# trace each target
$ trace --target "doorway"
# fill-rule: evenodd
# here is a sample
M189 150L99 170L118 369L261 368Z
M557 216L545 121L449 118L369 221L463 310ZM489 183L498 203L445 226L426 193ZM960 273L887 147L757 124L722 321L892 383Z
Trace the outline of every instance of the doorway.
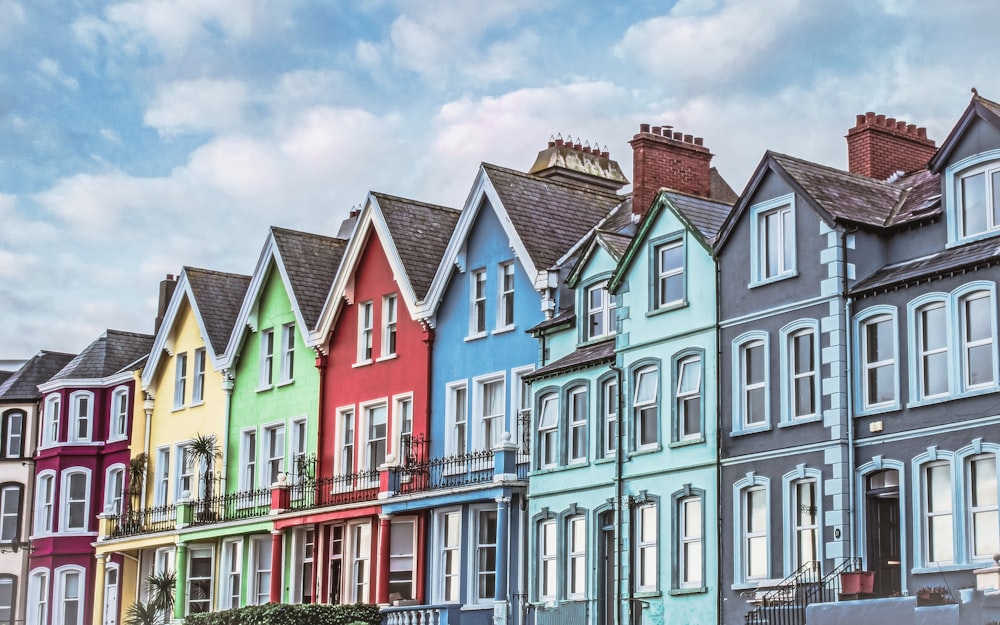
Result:
M884 470L870 475L867 479L866 499L867 507L867 561L871 570L875 572L874 587L874 594L884 597L898 595L902 589L899 484L899 475L897 470Z
M612 625L615 621L615 603L617 595L615 587L615 528L613 511L607 511L600 514L598 521L599 529L598 581L598 614L597 625Z

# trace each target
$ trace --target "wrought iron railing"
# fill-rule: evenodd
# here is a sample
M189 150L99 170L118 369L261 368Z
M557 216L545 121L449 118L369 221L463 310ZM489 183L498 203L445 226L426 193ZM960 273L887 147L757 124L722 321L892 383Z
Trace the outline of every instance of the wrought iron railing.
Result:
M176 505L157 506L135 510L127 508L120 514L109 517L109 537L119 538L168 531L176 529L177 515Z
M380 482L380 473L376 470L367 470L354 473L324 477L319 479L302 479L290 486L290 510L303 510L373 500L377 498Z
M822 574L821 563L813 561L805 563L771 590L757 596L752 601L757 606L745 615L745 625L804 625L807 606L816 603L830 602L836 600L840 591L840 573L855 570L859 564L855 558L847 558L825 575Z
M400 479L397 494L404 494L492 482L494 475L494 452L490 450L481 450L468 453L407 463L399 468Z
M266 488L257 489L219 495L193 502L192 525L203 525L255 518L268 514L271 501L271 488Z

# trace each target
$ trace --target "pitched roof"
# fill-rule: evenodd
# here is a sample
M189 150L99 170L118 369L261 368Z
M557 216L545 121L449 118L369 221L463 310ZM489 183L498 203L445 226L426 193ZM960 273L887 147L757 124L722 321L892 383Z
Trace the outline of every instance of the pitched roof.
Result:
M250 276L189 267L184 267L191 290L213 349L217 355L224 352L250 282Z
M424 300L442 257L461 214L459 210L389 195L383 193L371 192L376 199L398 255L417 301Z
M41 395L37 388L38 385L46 382L50 379L73 359L76 355L56 352L42 351L29 360L0 385L0 401L32 401L40 399Z
M483 162L483 168L536 268L542 269L551 267L621 201L621 197L613 193L545 179Z
M939 251L922 257L888 265L881 268L868 277L858 282L850 289L853 294L862 295L875 291L890 289L916 281L979 265L1000 263L1000 242L996 239L987 239Z
M343 239L286 229L272 226L271 232L292 291L291 295L297 303L307 328L313 328L317 323L327 295L342 261L347 242Z
M1 385L9 378L14 374L14 371L0 371L0 385Z
M711 245L732 209L731 203L684 194L676 191L663 191L673 205L691 225L698 229L705 242Z
M967 107L944 141L940 145L937 152L930 160L929 167L934 173L940 173L946 163L962 137L973 122L977 118L991 125L1000 130L1000 104L979 96L978 92L973 88L973 95Z
M154 337L151 335L127 332L109 329L92 343L49 380L52 381L74 379L98 379L107 377L126 370L133 370L139 368L137 362L143 360L150 352Z
M586 345L559 359L524 376L524 381L533 381L571 371L581 369L614 360L615 339L612 337L598 343Z

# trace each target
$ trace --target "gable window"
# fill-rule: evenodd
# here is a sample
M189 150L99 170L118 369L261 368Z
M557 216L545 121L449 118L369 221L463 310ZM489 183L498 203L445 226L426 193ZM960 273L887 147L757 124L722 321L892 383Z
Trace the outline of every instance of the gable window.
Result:
M250 544L252 563L252 588L250 594L250 603L254 605L262 605L269 602L270 596L270 585L272 564L270 539L267 535L262 537L252 537Z
M127 388L117 388L112 395L110 418L109 440L121 440L127 438L128 414L129 405L128 398L129 392Z
M587 458L587 412L588 408L586 388L578 387L569 391L567 399L568 419L568 463L584 462Z
M93 412L93 394L86 391L81 391L71 394L70 399L71 412L70 417L71 428L70 431L70 440L74 442L90 442L92 434Z
M476 449L488 450L499 444L504 428L505 404L505 383L504 378L497 379L477 381L477 422L478 434L476 442Z
M256 488L257 472L257 431L254 429L249 429L241 432L241 449L240 453L241 459L240 488L243 490L251 490Z
M355 439L354 410L349 409L341 412L340 414L342 438L340 453L340 470L342 475L348 475L354 473L354 441Z
M16 606L15 600L16 594L16 577L9 575L0 575L0 623L8 623L13 624Z
M474 602L494 601L496 585L497 541L497 509L480 509L475 512L476 527L475 532L476 537L475 550L474 574L476 582Z
M676 530L677 570L676 588L699 588L704 586L703 502L701 496L694 495L677 498L676 509L677 526Z
M860 324L862 392L863 409L867 410L896 404L898 388L896 323L894 314L877 313L873 316L862 320Z
M601 449L603 457L611 457L616 454L618 439L618 384L616 378L605 379L601 384L601 392L600 399L601 403L602 443Z
M684 277L685 261L685 253L683 240L676 240L655 247L656 276L655 289L655 307L659 309L675 305L683 302L685 297L685 281Z
M543 602L554 602L556 596L557 574L558 576L557 559L556 520L550 519L538 523L538 555L539 559L538 568L538 599Z
M917 331L917 370L920 398L925 399L945 395L949 392L948 319L948 315L945 302L941 301L927 304L917 309L916 313Z
M211 611L213 559L213 548L190 548L189 553L188 565L187 604L187 614L205 613Z
M766 340L762 338L752 338L735 344L738 365L735 372L739 377L734 387L738 395L734 398L739 413L737 429L751 429L768 425L768 404L767 373L768 361Z
M922 473L924 490L923 494L924 502L923 519L925 564L942 564L954 562L954 534L952 478L951 465L947 461L930 463L924 466Z
M54 608L55 625L79 625L83 623L83 614L84 602L83 598L84 586L84 571L81 567L63 567L56 570L56 602Z
M547 393L539 399L539 418L538 422L539 440L539 467L544 468L556 466L558 459L557 432L558 422L558 395L554 393Z
M282 325L281 334L280 378L280 383L287 383L293 381L294 375L294 364L295 342L296 338L295 327L293 323Z
M11 410L3 414L3 458L20 458L23 452L24 444L24 435L25 413L21 411Z
M49 572L44 569L36 570L31 573L29 580L27 600L27 625L48 625L49 591Z
M269 328L261 331L260 336L261 345L260 350L260 366L258 387L262 389L270 388L273 383L274 334L273 328Z
M702 362L700 354L692 354L681 358L676 364L676 390L675 394L676 438L679 441L698 439L702 437Z
M205 348L199 348L194 351L194 364L192 396L192 403L197 404L204 401L206 360L206 352Z
M964 172L957 181L962 237L966 238L1000 229L1000 167L995 162Z
M471 293L470 314L470 337L476 337L485 334L486 330L486 270L479 270L471 272L471 280L470 289Z
M36 482L35 503L35 533L44 534L52 533L54 529L53 523L54 519L54 473L44 473L39 475Z
M87 524L89 507L88 501L90 490L89 473L79 470L64 473L61 485L61 517L60 526L63 531L78 532L88 530Z
M21 503L23 488L20 484L5 484L0 489L0 543L7 543L19 541L19 528L21 513Z
M641 592L649 592L657 590L658 562L658 533L657 508L654 503L645 503L638 506L635 512L637 549L636 547L637 590Z
M117 465L108 469L105 482L104 503L103 509L105 513L117 514L121 514L124 495L124 489L125 471L123 465Z
M187 366L187 352L177 354L175 361L174 407L179 408L184 407L186 400Z
M755 206L751 208L751 245L751 286L794 275L796 258L795 251L794 202L793 195L786 195Z
M59 394L52 394L46 398L45 402L44 419L44 423L42 435L42 440L43 444L50 445L55 444L59 439L61 401Z
M769 540L768 533L767 492L765 486L753 486L743 490L741 500L741 512L742 534L741 545L743 560L742 578L747 580L767 578L769 569Z
M961 359L962 379L964 390L991 386L995 383L994 360L995 352L993 330L994 326L995 310L990 292L986 291L975 291L960 298L959 303L961 334Z
M616 303L614 297L607 292L607 281L605 280L586 289L586 301L587 321L585 341L612 335L615 331L615 324L614 311Z
M970 556L974 559L989 559L1000 550L1000 516L998 516L998 494L997 461L995 454L982 454L970 458L967 463L968 497L968 522L970 526Z
M634 395L633 408L637 449L653 447L658 443L658 368L653 365L647 365L636 371L634 375Z
M373 301L367 301L359 304L358 309L358 363L366 363L371 361L373 353Z
M567 599L582 598L586 595L587 576L586 559L587 555L586 550L587 539L586 534L586 523L584 515L576 515L567 519L566 525L567 529Z
M266 480L265 486L269 486L279 481L279 476L283 469L283 465L285 453L285 428L283 424L269 427L264 430L264 440L266 456L264 459L266 472L264 476Z
M446 439L446 452L450 455L461 455L467 452L467 417L468 411L467 388L466 383L448 384L447 399L448 432Z
M396 294L383 296L382 306L383 328L381 350L381 357L387 357L396 354L397 326L397 298Z
M366 460L367 470L374 472L385 463L387 431L388 424L387 417L387 407L383 404L365 407L365 418L367 429Z
M504 263L499 266L500 285L497 327L499 329L507 329L514 326L514 299L515 269L513 261Z

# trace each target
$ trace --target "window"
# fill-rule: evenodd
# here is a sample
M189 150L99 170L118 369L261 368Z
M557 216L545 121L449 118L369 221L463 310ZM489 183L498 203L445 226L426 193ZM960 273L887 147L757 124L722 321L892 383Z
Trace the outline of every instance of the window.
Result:
M16 578L10 575L0 575L0 623L8 623L13 624L16 611L15 596L16 598Z
M35 500L36 504L35 509L35 527L34 532L40 534L48 534L54 532L54 474L50 472L38 475L36 485Z
M396 354L397 326L397 298L396 294L383 296L382 307L382 327L383 325L381 352L382 357L387 357Z
M291 446L292 462L290 470L294 472L297 481L306 476L309 468L306 463L307 449L307 423L304 418L296 419L291 422Z
M962 382L964 390L992 386L995 382L994 359L995 351L993 333L995 313L991 295L988 291L976 291L959 298L961 334L961 356ZM1000 194L1000 184L996 190Z
M566 525L567 529L567 568L566 579L567 586L566 593L568 599L585 598L587 585L586 548L587 541L585 516L581 515L576 515L568 518Z
M586 289L586 302L587 320L585 341L612 335L615 331L615 322L614 311L616 303L614 297L607 292L607 280Z
M397 595L404 600L415 598L415 521L411 519L404 520L393 520L390 527L389 591L390 595Z
M676 363L676 388L675 397L676 433L675 438L679 441L698 439L702 438L702 362L700 354L692 354L680 358Z
M280 375L280 383L286 383L293 381L294 375L294 358L296 334L294 323L282 325L281 344Z
M554 602L556 595L556 588L558 571L557 566L556 520L545 520L538 524L538 552L539 556L538 577L538 597L541 602Z
M222 569L220 583L220 608L227 609L240 607L241 589L242 545L241 540L223 541L222 548Z
M270 388L273 383L273 366L274 344L274 329L270 328L261 331L260 337L261 341L261 350L259 380L258 386L262 389Z
M531 383L524 378L534 369L530 366L512 370L512 392L517 395L511 399L511 405L517 407L517 421L516 428L517 434L515 438L518 448L518 452L516 460L517 464L525 464L531 461L530 451L532 435L531 422L533 399Z
M768 425L767 369L768 361L766 350L766 342L762 339L752 339L738 345L738 372L739 378L737 386L738 395L736 401L740 413L738 429L750 429Z
M795 246L794 205L793 196L787 195L750 208L753 215L751 225L752 250L751 257L752 285L792 276L795 271Z
M212 548L190 548L189 553L187 595L187 614L203 613L211 611L212 585L213 553Z
M256 536L251 538L250 546L252 557L252 589L250 599L250 603L254 605L262 605L268 603L270 596L270 585L272 569L271 546L271 540L269 536Z
M616 379L612 378L604 380L601 384L601 389L602 455L610 458L616 454L618 439L618 384Z
M968 519L970 526L970 556L974 559L989 559L1000 550L1000 517L998 517L998 488L996 455L991 454L982 454L970 458L967 463L969 508Z
M885 406L893 406L897 401L898 383L896 345L896 324L894 314L878 314L861 322L859 335L861 341L863 409L867 410Z
M813 416L817 414L818 368L816 349L816 334L813 329L802 329L794 332L788 336L787 348L788 402L791 420Z
M3 458L20 458L23 452L24 446L24 435L25 413L21 411L13 410L4 413L3 418Z
M55 443L59 440L60 415L61 404L60 397L57 393L47 397L45 401L44 424L42 435L42 442L46 445L51 445Z
M635 532L637 544L635 555L637 576L636 580L637 590L641 592L657 591L658 559L657 547L658 543L657 510L654 503L644 503L637 507L635 513L636 528Z
M373 349L373 301L367 301L359 304L358 309L358 322L359 326L358 335L358 363L366 363L372 361Z
M119 566L109 564L105 570L104 589L104 604L103 608L104 620L103 625L117 625L117 615L119 604L118 599L119 577Z
M514 326L514 298L515 276L515 267L513 261L502 263L499 267L500 285L497 325L498 329L506 329Z
M405 463L408 457L412 452L413 423L412 404L412 397L407 396L395 399L395 421L397 425L399 435L396 447L397 462Z
M933 302L920 307L916 312L917 334L917 370L920 398L925 399L945 395L949 392L948 317L945 302Z
M655 307L659 309L683 303L685 296L685 281L684 277L685 261L685 251L682 239L655 246L656 277L655 288Z
M676 515L677 521L676 538L677 560L678 558L676 588L700 588L704 586L703 500L701 496L694 495L680 497L677 501Z
M278 425L265 428L264 433L265 455L264 459L266 472L264 476L266 481L265 486L269 486L278 482L280 473L282 473L286 448L285 443L285 429L284 425Z
M29 578L28 593L26 605L27 611L27 625L48 625L49 587L49 572L46 570L34 570Z
M113 393L111 402L110 417L109 440L121 440L127 438L128 416L129 407L128 396L129 392L128 388L118 388Z
M808 562L819 561L819 527L818 523L819 501L817 495L817 482L814 478L795 481L792 485L791 494L793 498L791 507L793 522L794 540L794 554L795 558L792 563L796 571Z
M88 527L89 506L88 499L90 491L89 474L83 471L69 471L64 473L61 485L61 530L66 531L87 531Z
M177 446L177 482L175 485L175 498L179 500L183 498L189 498L197 495L194 490L195 482L195 471L194 458L187 446L187 442Z
M470 336L475 337L485 334L486 328L486 273L484 269L471 272Z
M478 398L477 404L478 414L477 424L478 432L476 448L488 450L499 444L504 428L505 404L505 398L504 378L477 382Z
M447 415L448 419L448 436L446 440L446 447L448 455L464 455L467 451L467 420L468 409L467 386L463 383L448 385Z
M174 407L179 408L184 406L186 401L187 359L187 352L177 354L176 359L175 383L174 390Z
M55 620L53 625L82 625L84 602L83 596L84 588L84 569L77 567L62 567L56 570L56 600L54 614Z
M308 604L314 603L314 581L313 576L316 558L315 547L315 531L311 528L301 528L295 532L298 555L298 560L302 568L295 571L298 577L298 591L293 599L299 603Z
M239 485L241 490L251 490L257 487L257 432L253 429L248 429L241 432L241 448L240 452L241 460L241 469Z
M168 501L168 494L170 474L170 447L162 447L157 449L156 456L156 462L154 468L155 476L154 491L154 504L159 507L166 506Z
M658 443L658 370L656 366L648 365L637 370L634 375L634 394L633 409L637 449L653 447Z
M586 388L578 387L569 391L567 399L568 419L568 463L585 462L587 458L587 414L588 406Z
M194 355L194 370L192 396L192 403L197 404L204 401L206 361L206 352L205 348L200 348L195 350Z
M558 462L557 428L558 424L558 395L554 393L549 393L542 396L539 401L539 419L538 423L539 439L538 451L539 455L539 468L545 468L555 466Z
M125 470L123 465L115 465L108 469L106 475L103 509L105 513L117 514L121 514L124 495L124 490Z
M351 581L352 593L351 600L357 604L369 601L371 542L371 526L366 523L351 526L350 534L351 540L352 566L352 574Z
M349 409L340 412L342 439L340 454L340 470L342 475L348 475L354 473L354 446L355 436L354 411Z
M94 405L93 398L93 393L81 391L73 393L70 397L70 421L71 425L70 434L70 441L77 442L90 442L92 434L93 412Z
M1000 229L1000 169L994 161L962 172L955 182L955 191L962 238L966 238Z
M381 465L385 464L387 439L387 407L383 404L365 407L365 417L367 429L366 458L366 467L368 471L376 472Z
M438 539L440 559L439 574L442 583L440 597L441 602L450 603L459 601L460 594L461 556L461 515L459 511L449 511L438 515Z
M476 582L474 602L493 601L495 597L496 581L497 547L497 509L488 509L475 511L476 526L475 563L474 577Z
M5 484L0 489L0 543L7 543L19 541L19 527L21 512L22 485L17 484Z
M769 569L769 557L768 552L769 546L768 531L767 492L765 486L754 486L743 490L742 497L742 510L741 521L743 528L742 534L743 578L747 580L767 578Z
M926 564L942 564L954 562L954 533L951 465L947 462L933 462L923 468L924 490L924 555Z

